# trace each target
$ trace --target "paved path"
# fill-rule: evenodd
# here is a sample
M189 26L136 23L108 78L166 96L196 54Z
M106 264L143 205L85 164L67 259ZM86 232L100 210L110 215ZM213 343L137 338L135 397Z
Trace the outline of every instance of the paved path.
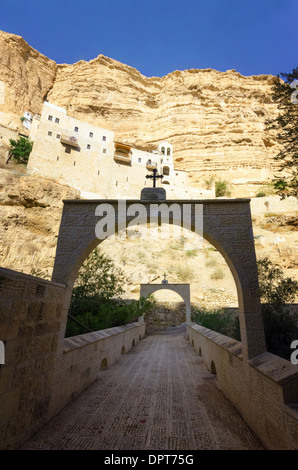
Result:
M216 377L208 372L202 360L186 340L183 327L175 327L150 335L140 342L107 371L103 371L99 380L93 384L74 401L55 417L36 435L21 448L24 449L80 449L137 450L186 450L209 449L262 449L260 443L244 422L234 407L225 397L217 386Z

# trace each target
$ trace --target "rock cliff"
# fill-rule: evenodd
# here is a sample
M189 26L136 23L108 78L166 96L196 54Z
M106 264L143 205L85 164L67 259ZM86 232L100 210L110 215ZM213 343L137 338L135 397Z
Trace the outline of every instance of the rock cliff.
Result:
M0 169L0 265L15 270L38 275L50 279L53 266L60 223L64 199L78 198L80 193L72 188L54 183L42 178L36 178L15 173L5 169Z
M26 110L30 111L34 114L39 113L46 95L53 85L57 67L56 63L43 55L28 45L22 37L0 31L0 47L1 51L0 64L0 124L8 127L17 128L20 122L20 118Z
M188 170L194 186L200 185L212 175L230 180L241 186L241 197L250 183L266 181L274 167L273 157L278 150L274 135L265 130L265 120L275 115L277 110L269 95L273 77L264 75L245 77L233 70L221 72L212 69L176 71L164 77L146 77L133 68L101 55L89 62L81 61L73 65L57 64L29 46L21 37L0 31L0 158L6 158L8 140L24 130L20 120L24 112L40 113L45 98L54 104L64 107L69 115L115 131L117 140L126 141L139 148L153 149L160 140L167 139L173 144L176 169ZM5 267L50 277L53 266L63 198L76 198L80 195L73 189L42 178L29 177L18 169L9 170L5 163L0 171L0 264ZM194 287L194 300L208 303L211 293L213 304L215 294L232 306L235 301L235 288L230 273L218 254L207 248L197 252L167 243L158 255L155 245L144 243L136 247L135 243L117 244L106 241L103 245L105 252L113 257L119 266L124 268L128 279L126 287L128 296L138 296L139 282L153 282L166 270L173 282L190 282L200 277L200 283ZM261 213L260 221L254 221L257 256L269 255L293 276L296 268L293 251L295 232L278 237L279 228L269 224L262 210L274 210L275 216L284 211L284 207L275 209L272 200L260 201L263 209L251 207L253 215ZM222 270L221 279L212 278L216 269ZM215 287L209 288L210 278ZM173 249L175 254L175 264L173 260Z
M266 75L244 77L234 70L220 72L212 69L175 71L163 77L146 77L132 67L101 55L89 62L81 61L71 65L55 63L30 47L21 37L2 32L0 36L0 45L2 53L0 69L2 85L5 89L5 101L0 107L2 125L9 126L27 110L36 113L40 112L44 98L57 105L64 107L69 115L115 131L117 140L126 141L137 147L149 149L156 147L157 142L167 138L174 146L175 168L189 171L194 185L208 176L217 173L230 180L242 178L242 182L263 181L268 178L274 165L273 156L278 152L274 135L265 130L265 120L277 112L275 104L271 100L270 93L273 77Z

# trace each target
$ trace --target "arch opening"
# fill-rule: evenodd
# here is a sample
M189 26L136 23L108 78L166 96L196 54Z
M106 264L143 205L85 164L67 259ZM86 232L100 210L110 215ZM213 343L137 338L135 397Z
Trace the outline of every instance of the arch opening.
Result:
M154 304L152 308L144 314L144 320L146 324L146 331L149 335L151 331L168 327L175 327L184 324L187 320L190 321L190 295L189 285L177 284L153 284L141 284L140 291L140 298L144 298L149 295L153 297L154 301Z
M101 362L100 369L101 371L109 369L108 368L108 363L107 358L103 358Z
M203 237L222 255L230 270L236 286L239 305L239 318L242 344L245 357L252 357L266 351L262 320L260 309L260 302L258 288L257 270L251 226L248 216L249 211L248 200L244 200L243 217L240 209L233 205L242 201L230 200L228 201L219 201L227 205L227 214L221 217L222 221L228 220L231 214L237 213L234 217L235 224L232 228L224 231L219 229L219 223L220 217L215 217L211 214L214 207L217 211L217 202L210 201L210 218L208 206L205 212ZM93 225L93 230L83 237L76 249L69 255L67 266L60 267L55 270L61 261L56 257L52 281L67 282L68 292L68 301L66 298L65 305L70 301L71 290L79 268L89 253L104 240L96 239ZM135 218L126 219L125 226L129 226L130 230L136 225L147 225L147 219ZM109 236L118 231L117 221L114 228L105 234ZM173 218L170 222L178 227L182 222ZM187 230L194 231L193 221ZM249 319L252 314L256 323L253 324ZM91 201L84 201L82 204L92 205ZM258 338L256 338L255 330L259 331ZM245 239L245 252L242 246ZM178 206L182 207L182 202L178 202ZM58 241L57 253L59 254L59 243ZM203 201L204 209L207 204ZM241 243L238 242L241 237Z
M210 370L211 374L217 375L216 374L216 369L214 361L211 361Z

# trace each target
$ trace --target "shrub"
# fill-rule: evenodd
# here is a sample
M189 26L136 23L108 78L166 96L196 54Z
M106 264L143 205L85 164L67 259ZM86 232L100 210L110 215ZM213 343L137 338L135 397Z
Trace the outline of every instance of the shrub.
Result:
M177 275L180 280L185 282L190 281L192 280L194 275L193 271L190 267L186 266L182 266L178 268L176 272Z
M205 266L208 267L213 267L217 266L218 263L216 259L214 258L209 259L207 262L206 260Z
M293 302L298 291L298 283L290 278L284 276L280 268L273 264L268 257L258 260L259 283L262 303L262 312L267 351L289 360L291 353L290 345L293 340L297 340L298 336L298 326L297 319L287 304Z
M192 321L212 330L230 337L237 340L240 340L240 332L238 315L229 310L223 309L214 309L200 308L192 313Z
M67 324L65 336L68 337L83 334L89 331L96 331L122 325L136 321L145 312L153 306L154 302L152 298L148 297L147 299L142 299L138 301L134 300L129 303L123 303L113 300L103 301L102 303L98 304L96 299L89 298L80 303L81 311L82 312L75 315L70 314L69 320Z
M224 273L221 268L217 267L211 275L210 278L213 280L219 280L224 278Z
M215 179L215 176L211 175L209 179L205 180L205 186L207 190L211 190Z
M231 195L231 191L228 189L228 185L227 181L224 181L220 180L215 182L215 196L218 197L229 196Z
M33 146L33 142L26 138L22 137L20 137L17 141L13 139L10 139L10 146L9 157L7 161L8 162L12 158L21 164L27 164L28 162L29 156L31 152Z
M197 250L186 250L185 254L186 254L187 257L192 258L190 257L195 257L197 254Z

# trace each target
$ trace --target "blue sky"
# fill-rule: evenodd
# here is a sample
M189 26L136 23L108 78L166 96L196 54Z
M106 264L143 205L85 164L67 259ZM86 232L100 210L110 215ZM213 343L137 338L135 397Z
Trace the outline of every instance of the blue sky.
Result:
M290 71L298 65L298 0L118 0L50 0L0 0L0 29L21 36L33 47L58 63L73 63L82 59L88 61L102 54L134 67L147 76L163 76L175 70L211 68L222 71L234 68L243 75L262 74L276 74Z

